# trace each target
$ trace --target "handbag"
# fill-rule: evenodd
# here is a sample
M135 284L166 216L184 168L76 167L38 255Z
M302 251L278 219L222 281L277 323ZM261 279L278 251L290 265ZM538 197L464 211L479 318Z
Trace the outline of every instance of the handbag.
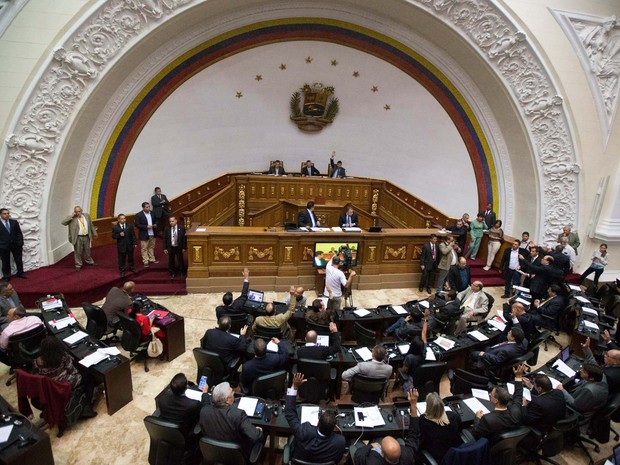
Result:
M154 358L159 357L163 352L163 345L162 341L158 339L154 334L159 331L159 328L155 327L151 328L151 332L152 338L149 344L147 349L147 353L149 357Z

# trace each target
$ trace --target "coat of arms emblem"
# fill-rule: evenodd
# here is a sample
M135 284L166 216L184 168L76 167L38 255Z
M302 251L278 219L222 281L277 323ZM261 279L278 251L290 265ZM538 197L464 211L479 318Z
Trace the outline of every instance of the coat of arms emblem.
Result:
M314 83L311 85L305 84L291 96L290 103L291 112L290 119L296 123L300 130L307 132L318 132L328 124L332 123L339 110L339 103L337 98L333 96L335 87L325 86L321 83Z

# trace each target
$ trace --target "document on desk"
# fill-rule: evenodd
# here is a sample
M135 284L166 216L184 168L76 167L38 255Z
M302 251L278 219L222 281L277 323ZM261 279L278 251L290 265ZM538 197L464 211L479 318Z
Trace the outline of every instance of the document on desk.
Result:
M398 344L397 347L402 356L408 353L410 346L410 344Z
M478 330L474 330L469 332L468 335L470 335L479 341L484 341L490 339Z
M528 293L530 293L530 289L528 288L516 285L513 285L513 288L518 291Z
M57 320L52 320L49 322L51 326L53 326L55 329L60 330L77 323L77 322L74 317L70 316Z
M420 306L426 309L429 309L430 307L429 302L425 300L422 300L418 302Z
M9 438L13 428L13 425L6 425L8 426L4 426L0 427L0 443L2 443L7 442Z
M436 359L436 357L434 353L430 347L426 347L426 349L425 360L430 361L435 361Z
M366 427L373 428L371 427L381 426L385 425L385 422L378 407L376 406L372 406L370 407L354 407L354 411L355 423L357 427Z
M501 331L504 331L506 327L506 324L494 318L493 319L489 319L488 322L490 325L496 328Z
M237 408L244 411L248 417L253 417L256 410L256 408L259 399L255 397L244 396L240 398Z
M120 351L117 347L113 346L111 347L99 348L97 351L103 354L110 355L108 356L113 356L120 355Z
M196 232L206 232L206 227L200 227L196 229Z
M575 299L579 301L580 302L584 303L591 304L591 303L588 299L583 297L584 296L575 296Z
M479 411L481 411L485 414L489 414L489 410L476 398L474 397L466 399L463 399L463 401L471 411L475 413Z
M62 308L63 304L62 300L54 298L52 298L45 301L41 304L43 312L44 311L49 311L54 310L58 308Z
M515 300L515 302L518 302L522 304L527 307L527 306L531 305L531 302L521 297L517 297Z
M345 232L362 232L362 229L358 227L345 227L341 229Z
M363 317L367 316L371 314L371 312L365 309L361 308L362 309L358 309L353 312L357 317Z
M310 229L313 231L316 232L330 232L330 228L315 227Z
M576 285L570 284L568 286L572 292L573 291L581 292L581 287Z
M583 322L586 327L592 329L599 330L599 326L595 323L585 320Z
M584 307L582 307L582 312L589 315L598 317L598 312L595 310L590 308Z
M400 305L394 305L396 306L392 306L392 308L398 315L402 315L410 313L402 306Z
M80 364L87 368L100 362L110 357L106 354L97 351L95 352L90 354L79 361Z
M523 396L526 400L531 401L532 397L531 396L531 392L529 389L525 388L523 390ZM510 395L514 395L515 385L512 383L507 383L506 386L508 391Z
M372 359L372 352L366 347L361 348L355 349L356 354L365 361L368 361Z
M203 400L202 399L202 392L198 390L192 389L186 389L185 394L186 397L192 400L199 401Z
M444 337L440 336L433 342L445 350L449 350L453 348L455 344L455 341L453 341Z
M477 398L483 400L490 401L490 399L488 391L482 389L472 388L471 389L472 395Z
M88 335L88 334L82 331L77 331L77 332L68 337L62 340L66 343L66 344L71 345L89 336Z
M302 424L306 422L310 423L313 426L317 426L318 422L320 407L311 405L302 405L301 408L301 418L300 420Z
M576 372L576 371L569 367L566 363L559 359L553 363L552 367L555 368L570 378L571 377L575 376Z

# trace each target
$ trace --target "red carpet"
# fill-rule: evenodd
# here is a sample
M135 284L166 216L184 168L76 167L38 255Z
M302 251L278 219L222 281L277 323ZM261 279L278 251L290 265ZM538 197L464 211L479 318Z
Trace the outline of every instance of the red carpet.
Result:
M11 282L18 293L23 304L28 308L34 308L37 300L48 294L63 293L69 305L73 307L78 306L83 302L94 302L102 299L112 286L121 286L126 280L133 280L136 284L136 292L148 295L182 295L187 294L184 277L178 277L174 280L171 279L167 270L167 257L163 252L161 240L157 241L155 256L161 263L151 265L148 269L143 268L138 246L135 251L134 258L137 273L127 273L126 278L121 279L118 268L116 244L99 247L92 250L92 254L97 266L84 265L80 272L75 272L73 254L69 255L54 265L27 272L28 279L13 278Z
M502 274L496 269L485 270L482 268L486 265L486 261L468 259L467 262L470 267L471 278L472 282L478 280L482 282L485 287L494 286L502 286L503 288L505 282ZM579 274L571 273L566 277L566 281L572 284L576 284L580 276Z

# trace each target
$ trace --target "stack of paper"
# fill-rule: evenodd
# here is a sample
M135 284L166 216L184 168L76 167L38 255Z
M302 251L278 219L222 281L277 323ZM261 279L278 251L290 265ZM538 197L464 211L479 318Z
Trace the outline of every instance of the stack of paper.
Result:
M310 229L313 231L318 232L330 232L330 228L315 227Z
M506 386L508 391L510 395L514 395L515 385L512 383L507 383ZM531 401L531 399L532 399L530 390L526 389L523 389L523 396L526 400Z
M97 364L104 360L108 359L110 357L106 354L102 353L98 351L95 351L95 352L83 358L79 363L85 367L89 367Z
M455 344L455 341L453 341L444 337L440 336L433 342L445 350L449 350L453 348Z
M410 313L401 305L395 305L397 306L392 306L392 308L397 314L402 315Z
M361 228L357 227L345 227L341 229L346 232L361 232L362 230Z
M427 406L426 402L418 402L416 405L416 409L418 413L420 416L426 413L426 407Z
M71 316L70 316L57 320L52 320L48 323L57 330L60 330L77 323L77 321Z
M194 389L187 389L185 392L185 396L191 400L200 401L202 400L202 392Z
M245 411L248 417L252 417L254 415L259 398L254 397L244 396L240 398L237 408L241 410Z
M595 330L599 330L599 326L596 324L592 322L585 320L583 322L586 327Z
M483 414L487 414L490 412L489 411L477 398L473 397L472 398L464 399L463 402L469 407L471 411L475 413L479 411L483 411Z
M488 320L488 323L492 326L496 328L501 331L504 331L506 327L506 324L502 322L495 318Z
M518 302L522 304L527 307L528 306L532 303L531 302L524 299L520 297L517 297L515 300L515 302Z
M399 344L397 347L401 354L404 355L408 353L410 346L410 344Z
M574 291L581 292L581 287L576 285L570 284L568 285L571 291Z
M278 345L272 341L270 341L267 345L266 350L272 352L278 352Z
M356 354L365 361L368 361L372 359L372 352L366 347L361 348L355 349Z
M353 312L357 317L364 317L371 314L371 312L365 309L361 308L362 309L358 309Z
M354 407L354 411L355 423L357 427L367 427L372 428L372 427L385 425L385 422L378 407L376 406L369 407Z
M554 378L550 376L548 376L548 377L551 382L553 388L555 389L558 385L563 384ZM538 373L543 374L547 374L541 371Z
M77 332L68 337L62 340L66 343L66 344L71 345L83 339L88 337L88 334L82 331L77 331Z
M572 369L564 362L563 361L558 359L554 362L552 366L570 378L571 377L575 376L576 372Z
M436 359L436 357L434 353L430 347L426 347L426 351L425 360L430 361L435 361Z
M590 308L584 307L582 307L582 312L589 315L593 316L598 317L598 312L595 310Z
M51 298L41 303L43 311L48 311L53 310L57 308L62 308L63 304L62 300L54 298Z
M423 301L419 301L419 305L424 308L427 309L429 309L429 302L425 300L421 300Z
M583 297L584 296L575 296L575 299L582 303L588 304L592 304L591 303L588 299Z
M478 330L474 330L467 333L479 341L484 341L489 339L488 337L483 334Z
M319 414L319 410L320 410L319 406L303 405L301 408L301 418L300 420L302 424L306 422L310 423L313 426L317 426L318 422Z

